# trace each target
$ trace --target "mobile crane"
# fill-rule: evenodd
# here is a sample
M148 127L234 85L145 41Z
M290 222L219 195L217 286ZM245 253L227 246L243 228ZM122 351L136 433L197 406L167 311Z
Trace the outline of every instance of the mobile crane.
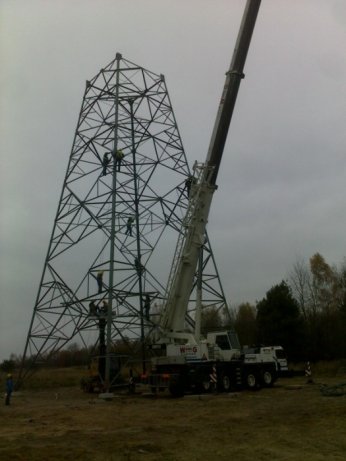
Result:
M226 74L226 78L205 164L194 164L194 175L189 193L189 204L183 224L183 229L179 236L167 285L167 296L158 325L152 339L152 347L164 349L166 355L153 358L152 369L147 381L153 390L168 387L173 396L181 396L187 391L209 391L214 385L225 392L234 387L256 388L262 385L271 386L277 378L277 364L272 354L267 350L256 353L242 354L236 333L231 331L209 332L204 340L200 334L200 301L196 307L195 332L188 331L185 327L185 318L196 269L205 237L206 228L213 195L217 188L216 181L241 79L244 77L243 70L261 0L247 0L230 68Z

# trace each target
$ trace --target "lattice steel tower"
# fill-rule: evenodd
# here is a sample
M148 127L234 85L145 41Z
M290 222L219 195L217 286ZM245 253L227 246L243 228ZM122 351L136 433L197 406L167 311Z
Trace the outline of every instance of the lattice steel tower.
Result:
M43 361L72 341L86 347L99 341L99 315L103 311L105 320L105 331L113 349L118 340L132 345L131 340L137 338L141 344L155 321L155 305L159 308L165 297L165 288L177 238L188 203L188 181L190 172L163 76L149 71L117 55L115 59L87 83L46 258L24 352L24 359L30 357L32 363ZM210 246L207 240L203 252L202 298L204 306L224 307L225 299ZM191 308L186 321L192 325L195 294L195 286L191 295ZM22 379L28 370L25 365L20 372ZM149 316L148 299L151 307Z

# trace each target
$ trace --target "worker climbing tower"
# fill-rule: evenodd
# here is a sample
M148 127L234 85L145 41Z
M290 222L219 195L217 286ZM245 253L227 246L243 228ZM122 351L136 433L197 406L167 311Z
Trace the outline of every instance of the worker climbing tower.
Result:
M183 218L186 213L191 175L163 76L149 71L123 58L119 53L113 61L87 82L74 139L41 278L24 352L21 379L29 372L28 364L43 362L72 342L89 349L100 341L100 318L102 318L102 331L107 337L105 352L114 352L117 344L144 344L146 336L155 325L155 319L165 298L165 288L177 238L182 231ZM202 281L202 301L204 306L225 307L225 300L209 243L206 239L200 269L201 277L197 277L191 294L191 307L187 316L187 323L193 324L198 279Z

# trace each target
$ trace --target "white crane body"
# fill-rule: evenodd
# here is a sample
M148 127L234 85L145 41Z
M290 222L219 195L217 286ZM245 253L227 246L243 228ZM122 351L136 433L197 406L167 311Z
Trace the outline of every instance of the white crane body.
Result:
M209 147L205 164L194 164L194 177L189 194L189 204L177 245L167 286L167 298L154 337L155 346L164 346L165 355L154 359L149 382L153 389L168 387L173 395L181 395L187 390L208 391L213 386L225 391L237 386L254 388L263 385L271 386L277 378L277 366L272 354L253 354L249 356L242 354L236 333L231 331L209 332L206 338L201 339L199 331L192 332L186 328L185 319L197 265L201 249L204 243L207 223L214 192L217 188L216 180L241 79L244 77L243 70L252 34L261 0L247 0L230 68L226 74L226 78Z
M205 231L209 213L212 198L215 187L209 184L208 179L211 175L212 169L208 169L203 165L195 164L194 169L197 173L196 180L191 187L189 205L183 225L184 228L181 236L182 242L178 242L176 253L177 266L172 265L170 280L168 286L168 296L160 321L161 337L160 341L175 342L182 342L185 331L185 317L197 264L201 248L205 240ZM195 342L194 335L189 335L185 337L191 342Z
M244 76L243 72L246 58L257 16L261 0L247 0L230 67L227 73L218 109L205 164L195 164L194 170L195 174L191 190L188 210L183 224L184 228L178 241L176 253L171 269L171 273L167 287L167 300L160 321L161 339L174 340L174 334L179 342L185 326L185 317L198 260L201 248L205 240L205 235L213 194L217 187L216 181L227 136L241 80Z

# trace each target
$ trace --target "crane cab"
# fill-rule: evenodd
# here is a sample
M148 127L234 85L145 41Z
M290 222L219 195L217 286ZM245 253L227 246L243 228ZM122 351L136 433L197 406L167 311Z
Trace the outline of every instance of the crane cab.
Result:
M230 330L226 331L208 332L207 337L208 351L209 359L214 360L218 360L229 361L233 359L238 359L240 356L240 349L241 349L238 337L235 331Z

